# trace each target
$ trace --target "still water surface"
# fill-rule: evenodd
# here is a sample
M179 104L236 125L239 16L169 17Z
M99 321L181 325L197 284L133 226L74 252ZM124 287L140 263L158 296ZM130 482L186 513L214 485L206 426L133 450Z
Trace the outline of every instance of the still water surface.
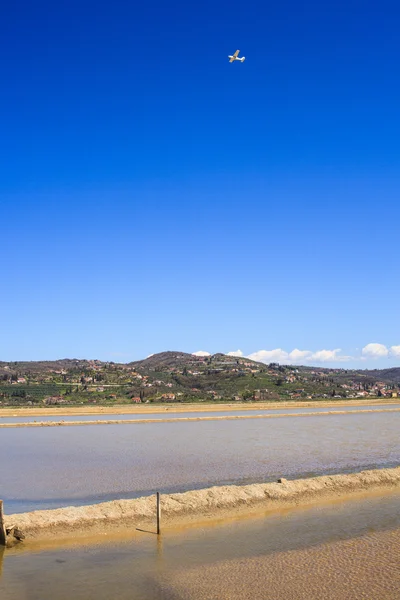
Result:
M400 560L398 544L387 545L400 529L400 497L399 492L380 496L343 501L311 507L292 509L257 516L167 530L160 537L136 531L125 538L112 538L104 543L88 541L86 545L51 549L38 547L34 552L10 551L0 558L0 597L9 600L109 600L114 597L120 600L195 600L215 598L272 598L277 599L298 598L310 600L367 598L371 600L400 598L400 587L395 566ZM222 595L239 568L243 575L241 592L235 589L235 595ZM212 580L207 575L220 567L225 576L216 580L214 593L203 595L202 588ZM337 544L355 550L342 565L340 561L343 554ZM336 585L345 580L345 595L337 595ZM304 551L312 551L310 566L304 562ZM259 578L259 593L251 595L251 589ZM371 575L366 585L360 565ZM251 563L256 559L258 568L255 574L251 569ZM291 584L297 589L294 595L286 592ZM380 572L375 576L376 567ZM360 589L363 584L367 591Z
M288 417L279 419L161 423L70 427L62 428L0 429L0 496L5 500L7 513L93 503L119 498L131 498L158 492L166 493L226 484L270 481L282 476L292 478L314 475L356 471L366 468L392 467L400 464L400 413L358 413L304 418Z

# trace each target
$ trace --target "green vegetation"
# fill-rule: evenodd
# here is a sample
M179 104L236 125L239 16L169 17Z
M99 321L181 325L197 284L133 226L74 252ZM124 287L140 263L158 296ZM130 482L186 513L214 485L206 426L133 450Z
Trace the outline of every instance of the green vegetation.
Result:
M0 363L0 406L101 404L105 405L138 402L190 402L273 401L339 398L391 397L400 391L400 368L372 371L283 366L274 363L267 365L241 357L233 357L220 354L204 357L200 357L178 352L165 352L129 364L71 359L56 361Z

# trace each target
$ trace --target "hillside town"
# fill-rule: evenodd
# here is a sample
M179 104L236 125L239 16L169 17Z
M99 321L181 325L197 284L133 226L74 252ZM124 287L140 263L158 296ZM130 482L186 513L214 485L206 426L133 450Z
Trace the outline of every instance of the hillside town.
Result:
M49 405L70 404L157 403L209 401L221 402L226 401L235 402L315 399L396 398L400 393L400 369L391 369L383 371L369 371L287 366L272 363L268 365L240 357L233 357L221 354L210 356L198 356L176 352L165 352L128 364L90 360L67 359L58 361L0 363L0 405L31 405L39 403Z

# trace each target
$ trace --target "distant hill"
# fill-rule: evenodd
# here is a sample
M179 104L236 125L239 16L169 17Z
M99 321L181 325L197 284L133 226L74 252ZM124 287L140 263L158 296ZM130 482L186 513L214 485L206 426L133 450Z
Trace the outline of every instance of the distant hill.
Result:
M68 369L66 370L85 368L90 364L94 362L98 362L100 365L100 361L91 361L78 359L58 359L60 360L46 361L30 361L4 362L0 361L0 375L4 374L8 372L35 373L53 372L59 370Z
M22 362L0 362L0 401L1 405L34 404L41 402L57 404L133 402L169 402L273 400L365 397L390 397L400 390L400 368L369 370L330 369L317 367L270 364L259 363L244 357L236 357L219 354L208 356L198 356L173 350L152 355L144 359L126 364L95 360L63 359L54 361Z
M210 356L199 356L187 353L179 352L168 351L152 355L143 360L133 362L128 365L147 370L162 371L166 369L193 366L200 366L206 364L215 364L220 361L223 364L233 364L231 365L250 363L259 368L266 369L267 367L265 364L256 362L246 358L240 357L232 357L220 353Z
M145 359L129 363L130 366L151 370L162 371L169 368L174 367L182 366L190 364L195 364L201 362L198 357L188 353L168 351L151 355Z
M365 377L369 377L373 380L378 380L387 382L400 383L400 367L393 368L377 370L368 370L362 371Z

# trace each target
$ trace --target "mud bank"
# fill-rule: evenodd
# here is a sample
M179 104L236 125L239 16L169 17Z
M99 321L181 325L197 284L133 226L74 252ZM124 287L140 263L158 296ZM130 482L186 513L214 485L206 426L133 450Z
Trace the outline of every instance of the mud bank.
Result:
M315 503L366 492L370 493L379 491L400 489L400 466L392 469L371 470L353 474L326 476L290 481L283 479L280 483L256 484L244 486L222 486L176 494L165 495L161 497L162 518L163 526L199 521L204 519L219 518L263 510L272 510ZM54 510L46 510L5 516L5 528L18 527L26 536L25 543L50 538L80 537L95 533L105 533L121 529L133 529L145 527L154 532L156 503L155 495L131 500L117 500L89 506L63 508Z
M400 408L368 408L370 409L340 410L332 410L324 412L294 413L290 413L259 415L229 415L210 417L174 417L162 419L99 419L95 421L35 421L32 423L0 423L0 429L11 429L17 427L67 427L81 425L136 425L150 423L174 423L184 421L230 421L240 419L281 419L285 417L325 417L331 415L342 415L366 413L400 412Z
M0 407L0 417L35 416L55 416L70 415L83 416L105 414L115 415L122 414L157 414L172 411L176 413L183 412L211 412L245 410L257 410L322 407L326 408L339 406L348 407L359 407L367 405L399 405L399 399L358 399L330 401L326 400L304 401L267 402L225 403L196 403L192 404L168 403L160 405L148 404L137 405L91 406L30 407Z
M40 421L17 423L0 423L0 428L43 427L77 426L90 425L142 424L201 421L261 419L272 419L290 417L308 417L338 415L372 413L400 412L400 408L392 408L382 409L379 408L375 409L358 409L338 411L339 410L322 412L296 413L244 415L230 415L218 416L196 417L179 417L152 419L109 419L97 420L75 421Z

